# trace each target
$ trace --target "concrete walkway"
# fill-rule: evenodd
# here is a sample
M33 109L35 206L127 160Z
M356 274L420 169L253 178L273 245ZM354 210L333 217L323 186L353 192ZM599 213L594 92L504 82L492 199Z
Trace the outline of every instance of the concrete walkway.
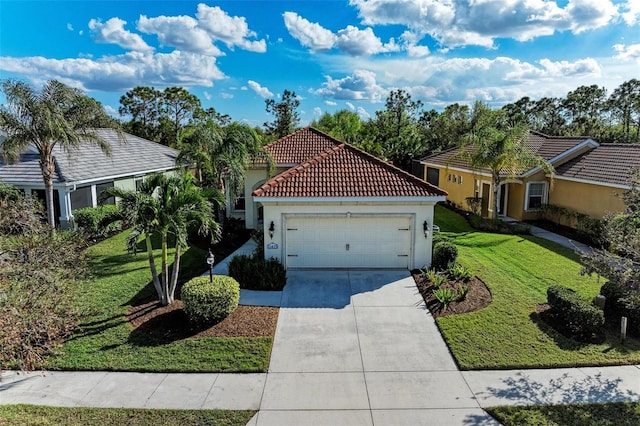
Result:
M590 253L594 250L590 246L544 229L527 223L522 223L510 217L501 217L502 221L512 224L520 224L529 227L532 235L544 239L554 242L564 247L585 253Z

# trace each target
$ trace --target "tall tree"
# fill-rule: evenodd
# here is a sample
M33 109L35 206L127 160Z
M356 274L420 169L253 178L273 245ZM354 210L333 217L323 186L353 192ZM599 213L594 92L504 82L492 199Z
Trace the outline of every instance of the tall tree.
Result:
M568 119L568 123L567 133L574 135L590 135L597 138L602 134L604 125L603 114L606 104L606 88L595 85L589 86L581 86L574 90L568 93L562 104Z
M300 103L295 92L284 90L279 103L272 99L265 100L266 108L266 112L274 116L274 121L270 122L265 122L264 125L268 133L272 134L277 139L292 133L295 131L300 121L297 109Z
M162 131L161 143L174 147L178 146L183 128L192 121L193 117L200 109L200 101L197 97L181 87L168 87L163 92L162 100L164 113L160 120L160 124Z
M385 110L377 111L375 121L378 129L377 140L381 147L384 156L400 167L406 170L411 170L411 163L413 158L425 152L426 148L420 135L417 123L421 113L423 104L420 100L414 101L409 93L401 89L390 91L385 104Z
M162 92L152 87L138 86L128 91L120 99L120 103L119 112L120 116L131 116L130 120L124 124L125 129L129 132L137 136L154 141L158 141L159 121L162 114Z
M531 111L532 116L529 121L532 125L532 129L542 132L549 135L560 135L564 133L566 122L563 112L562 99L556 98L543 97L537 101Z
M215 236L219 235L219 227L213 216L213 203L224 203L219 192L204 190L194 184L192 175L186 174L169 176L161 174L151 175L144 180L138 191L129 190L113 187L106 190L109 195L118 197L122 215L133 227L127 241L129 248L134 250L140 237L144 238L153 282L161 305L170 305L174 300L179 272L182 250L188 246L187 235L189 227L196 226L199 234ZM161 273L157 272L151 238L157 234L161 241ZM173 265L170 272L169 268L168 253L170 237L175 241Z
M469 106L456 103L446 106L444 111L439 114L433 110L427 111L421 116L419 123L425 140L426 148L431 152L443 150L460 145L462 138L470 129L471 111Z
M481 102L476 102L472 111L471 130L463 137L466 143L456 155L452 156L451 161L458 158L466 160L474 170L490 169L492 177L493 203L493 218L497 219L499 210L498 193L499 187L503 180L516 176L520 173L536 166L540 166L549 173L553 173L553 168L547 161L531 152L526 146L529 133L527 127L519 123L512 124L504 110L493 110Z
M339 140L355 145L359 145L362 140L362 133L363 123L357 113L345 109L335 112L334 114L326 113L321 116L319 120L314 120L311 125Z
M70 153L84 143L95 143L107 154L110 150L109 145L97 132L98 128L115 128L121 136L118 124L105 111L100 103L77 90L55 80L49 81L39 91L21 81L4 80L0 87L7 100L7 104L0 107L0 128L8 134L3 143L2 150L4 158L10 162L18 161L21 153L31 146L36 148L40 157L40 167L45 188L45 197L47 212L47 220L51 229L55 229L53 182L55 175L55 166L52 149L57 146Z
M623 83L617 88L613 92L608 100L608 106L621 130L621 134L618 141L627 143L640 141L640 80L636 79L632 79Z

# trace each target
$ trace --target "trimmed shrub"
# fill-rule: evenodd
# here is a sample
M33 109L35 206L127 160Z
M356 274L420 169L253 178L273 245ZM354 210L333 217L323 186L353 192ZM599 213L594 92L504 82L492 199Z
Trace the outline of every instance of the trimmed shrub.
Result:
M229 264L229 275L234 278L240 283L240 287L244 289L259 290L280 290L286 285L286 270L279 260L272 258L265 260L257 253L250 255L238 255L233 257Z
M561 286L556 285L548 287L547 292L548 302L554 314L566 333L577 340L589 342L602 337L604 334L604 313L592 304L581 298L574 290Z
M628 291L622 285L612 281L608 281L601 287L600 294L606 297L604 310L607 317L618 318L622 315L623 307L622 299L627 295Z
M445 241L441 241L434 245L432 263L432 267L437 270L446 270L449 264L455 262L458 255L458 251L456 246L449 242Z
M228 276L214 275L211 284L208 276L201 276L192 279L182 287L181 296L184 311L191 323L200 325L210 323L224 318L230 314L238 305L240 294L238 281Z
M73 214L75 222L80 229L89 234L90 238L101 238L113 234L122 230L122 221L118 220L104 225L104 221L108 218L116 215L120 212L118 206L110 204L94 207L89 207L73 211Z
M632 335L640 337L640 295L630 292L627 296L622 298L621 300L623 307L622 315L628 317L628 333Z

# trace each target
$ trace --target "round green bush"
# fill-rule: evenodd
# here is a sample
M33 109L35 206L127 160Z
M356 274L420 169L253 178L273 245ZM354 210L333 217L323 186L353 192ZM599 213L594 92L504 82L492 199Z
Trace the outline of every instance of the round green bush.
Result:
M181 295L181 299L183 303L183 309L190 322L194 324L207 324L224 318L230 314L238 305L240 294L239 285L237 281L230 277L226 276L214 275L211 284L208 276L204 276L193 278L182 287Z
M447 241L440 241L434 245L433 252L432 264L431 266L437 270L446 270L449 264L456 261L458 255L458 251L456 246L451 243Z

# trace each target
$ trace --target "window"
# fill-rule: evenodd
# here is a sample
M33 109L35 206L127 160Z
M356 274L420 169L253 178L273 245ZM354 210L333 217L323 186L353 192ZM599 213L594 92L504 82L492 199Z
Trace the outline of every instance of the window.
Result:
M144 177L142 176L138 176L140 177L134 177L135 190L138 191L140 191L140 187L144 180Z
M474 196L475 198L479 198L480 196L480 181L476 179L474 181Z
M246 197L243 196L239 197L235 200L233 208L234 211L245 211L245 198Z
M461 184L462 184L463 180L462 181L462 176L460 175L458 175L458 183Z
M545 203L546 199L546 194L547 182L530 182L527 186L527 194L526 201L525 210L531 210L538 209Z

